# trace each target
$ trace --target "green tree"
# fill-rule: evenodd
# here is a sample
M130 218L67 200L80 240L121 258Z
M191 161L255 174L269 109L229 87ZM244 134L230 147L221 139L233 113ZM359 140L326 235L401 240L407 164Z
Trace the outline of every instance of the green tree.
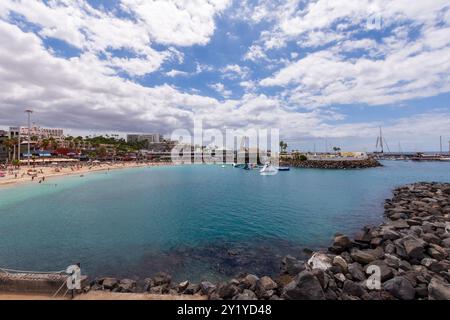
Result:
M281 153L286 153L288 146L288 144L286 142L282 141L281 140L279 144L280 146Z

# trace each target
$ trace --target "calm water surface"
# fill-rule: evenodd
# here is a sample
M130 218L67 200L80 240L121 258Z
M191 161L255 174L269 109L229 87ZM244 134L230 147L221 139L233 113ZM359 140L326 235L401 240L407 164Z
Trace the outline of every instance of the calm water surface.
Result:
M393 188L401 184L422 181L435 181L450 182L450 163L422 163L385 161L384 167L360 170L334 170L296 169L273 176L260 176L257 170L252 171L203 165L130 169L106 173L93 173L82 177L70 177L51 179L44 184L32 184L0 188L0 267L33 270L59 270L75 262L81 262L83 271L93 277L101 275L136 278L148 277L159 271L169 271L178 281L187 278L196 281L205 278L212 280L232 276L243 271L258 273L276 273L281 256L288 253L300 256L303 248L321 248L329 245L334 232L353 234L365 225L379 223L383 218L383 201L390 196Z

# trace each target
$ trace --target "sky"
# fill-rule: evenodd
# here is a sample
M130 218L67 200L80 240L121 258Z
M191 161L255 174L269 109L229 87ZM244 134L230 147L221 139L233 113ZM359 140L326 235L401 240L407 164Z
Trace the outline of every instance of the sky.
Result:
M450 4L448 0L419 1L351 0L123 0L0 0L0 127L26 124L25 108L33 109L33 122L43 127L62 127L70 134L159 132L169 136L174 129L192 129L194 119L202 119L204 128L226 129L277 128L290 149L325 151L335 145L347 150L374 150L380 125L391 151L439 151L441 135L447 151L450 138Z

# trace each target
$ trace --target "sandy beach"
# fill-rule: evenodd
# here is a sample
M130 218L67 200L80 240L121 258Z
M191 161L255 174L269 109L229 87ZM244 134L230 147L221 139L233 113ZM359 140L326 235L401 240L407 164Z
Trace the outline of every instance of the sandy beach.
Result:
M4 173L5 177L0 177L0 186L13 185L25 183L41 183L55 177L79 175L82 176L91 172L106 171L142 167L168 166L173 164L170 162L127 162L105 163L84 163L78 162L73 164L57 165L29 165L31 166L22 165L18 168L9 167L8 169L0 169L0 172Z

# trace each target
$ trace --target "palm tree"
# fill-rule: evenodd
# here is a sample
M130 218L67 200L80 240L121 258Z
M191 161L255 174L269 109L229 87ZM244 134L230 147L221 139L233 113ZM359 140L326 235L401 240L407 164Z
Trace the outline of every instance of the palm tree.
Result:
M51 142L47 139L43 139L41 142L41 146L43 150L46 150L48 147L50 143Z
M333 147L333 151L336 153L342 150L341 149L340 147L339 147Z
M13 155L15 159L15 151L16 141L12 138L10 138L5 140L4 144L6 148L8 157L8 162L11 161L11 152L12 148L14 150Z
M20 143L18 138L16 137L14 137L9 139L11 144L12 144L13 148L13 160L14 160L18 159L16 157L17 153L16 155L16 150L18 150L20 153ZM17 149L16 149L16 145L19 148Z
M282 153L286 153L288 146L288 144L283 141L280 141L280 148Z

